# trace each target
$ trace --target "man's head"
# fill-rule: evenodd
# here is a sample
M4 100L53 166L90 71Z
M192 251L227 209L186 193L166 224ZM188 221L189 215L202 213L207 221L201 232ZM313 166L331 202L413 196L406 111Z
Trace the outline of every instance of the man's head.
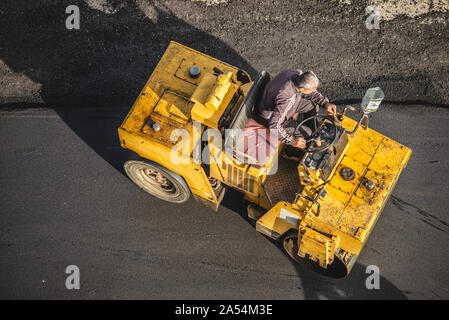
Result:
M307 71L297 76L292 79L293 83L299 92L303 93L304 94L310 94L317 90L317 89L319 85L319 81L316 75L311 71Z

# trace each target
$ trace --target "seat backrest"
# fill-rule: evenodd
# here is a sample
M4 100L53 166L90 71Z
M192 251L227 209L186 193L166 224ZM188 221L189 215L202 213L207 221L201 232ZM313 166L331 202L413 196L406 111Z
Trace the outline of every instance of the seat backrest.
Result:
M270 74L266 71L261 71L258 75L241 105L237 111L235 116L228 129L243 129L251 116L253 111L256 104L262 96L266 85L267 85L270 80Z

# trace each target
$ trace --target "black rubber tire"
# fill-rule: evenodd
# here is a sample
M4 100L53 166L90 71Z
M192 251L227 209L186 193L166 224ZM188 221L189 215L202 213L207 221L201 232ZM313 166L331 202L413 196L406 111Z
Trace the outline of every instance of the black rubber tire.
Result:
M318 263L311 260L306 257L305 258L298 256L300 255L290 253L286 246L294 244L295 247L293 251L297 249L296 243L298 238L298 230L291 230L282 236L281 243L285 253L290 257L292 261L309 269L317 273L327 277L334 278L342 278L348 275L349 271L346 265L336 255L332 264L328 265L327 269L322 268ZM290 239L295 243L287 243Z
M124 163L124 169L129 178L143 190L156 197L171 203L185 203L189 198L191 193L188 186L182 177L159 164L148 160L130 160ZM163 180L163 184L159 182Z

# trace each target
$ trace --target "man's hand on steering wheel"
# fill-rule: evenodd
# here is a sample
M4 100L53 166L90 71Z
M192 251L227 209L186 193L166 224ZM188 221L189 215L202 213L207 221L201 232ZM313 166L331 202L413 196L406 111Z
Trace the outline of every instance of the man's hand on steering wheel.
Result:
M296 137L292 143L291 145L296 148L303 149L307 146L306 145L307 141L304 138L300 137Z
M328 102L325 106L326 111L330 114L332 114L332 116L335 116L336 114L336 105L329 103Z
M314 120L314 132L310 133L310 138L306 139L298 137L292 142L292 146L303 149L307 147L306 151L310 153L314 153L319 152L326 150L334 143L337 138L337 128L335 122L335 120L331 117L319 115L317 115L304 119L302 122L298 124L295 130L295 135L300 135L300 129L303 125L309 121ZM326 122L326 126L330 126L325 131L332 130L332 134L327 133L323 136L323 131L322 124ZM304 148L304 141L306 145Z

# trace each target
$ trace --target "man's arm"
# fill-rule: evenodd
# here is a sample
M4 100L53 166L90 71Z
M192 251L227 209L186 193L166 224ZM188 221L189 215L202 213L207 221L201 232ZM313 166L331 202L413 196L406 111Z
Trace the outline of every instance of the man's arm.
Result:
M307 95L307 98L319 106L324 108L329 102L329 100L323 95L320 92L316 91L311 94Z
M269 128L277 130L278 134L278 139L282 142L286 144L291 144L294 140L294 136L286 132L282 125L286 119L287 114L293 106L295 101L295 95L287 99L283 98L281 95L276 98L276 107L273 111L271 117L268 122Z
M307 98L313 102L321 107L326 109L328 113L336 114L336 107L335 105L330 103L328 98L327 98L319 92L317 91L315 91L315 92L309 95L308 96Z

